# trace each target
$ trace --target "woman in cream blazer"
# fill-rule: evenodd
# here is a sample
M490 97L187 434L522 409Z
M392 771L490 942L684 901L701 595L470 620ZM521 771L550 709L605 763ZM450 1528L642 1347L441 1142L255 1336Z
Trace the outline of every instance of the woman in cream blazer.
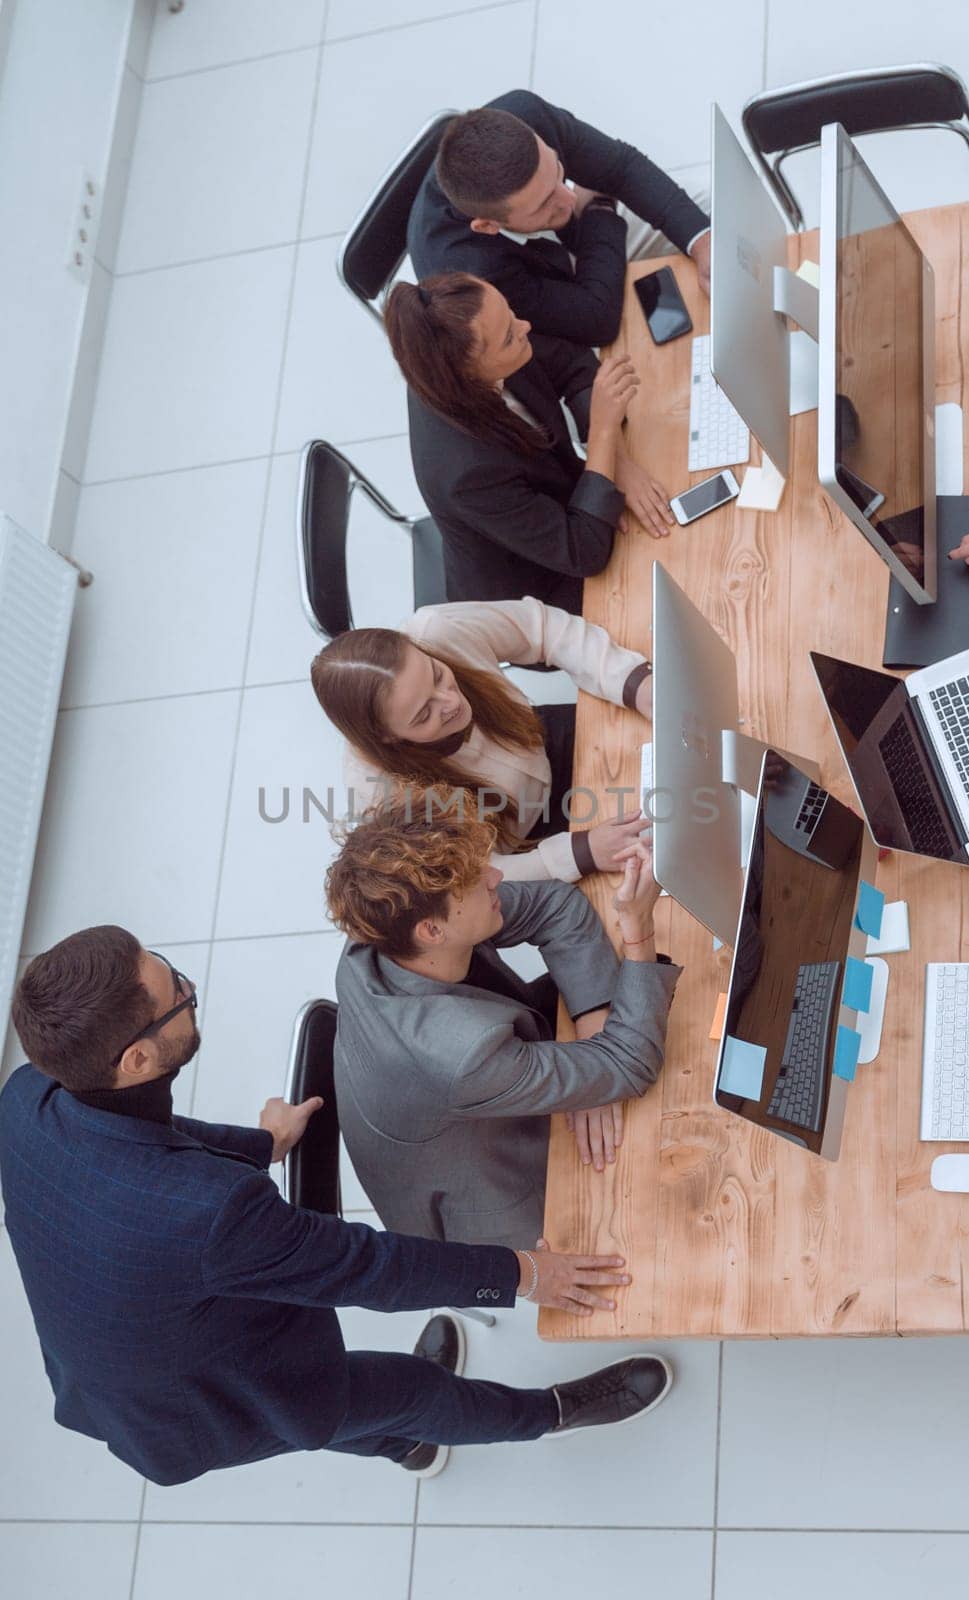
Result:
M423 608L402 623L400 630L361 628L339 635L315 657L310 676L322 709L346 739L345 768L348 812L357 815L388 793L432 788L469 792L498 826L498 845L493 860L507 878L574 880L590 872L620 870L624 851L644 826L637 797L625 796L611 817L589 818L590 796L575 795L576 818L592 822L584 832L568 833L575 720L575 705L533 706L501 670L502 663L546 664L565 670L580 689L648 716L651 708L650 663L642 656L617 645L603 628L531 597L516 600L458 603Z

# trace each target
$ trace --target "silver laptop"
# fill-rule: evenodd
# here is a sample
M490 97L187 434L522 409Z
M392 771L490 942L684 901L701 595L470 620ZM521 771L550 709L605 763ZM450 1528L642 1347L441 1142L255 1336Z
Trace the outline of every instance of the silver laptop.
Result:
M969 649L911 674L906 680L813 652L810 657L860 803L877 844L966 865L969 861Z

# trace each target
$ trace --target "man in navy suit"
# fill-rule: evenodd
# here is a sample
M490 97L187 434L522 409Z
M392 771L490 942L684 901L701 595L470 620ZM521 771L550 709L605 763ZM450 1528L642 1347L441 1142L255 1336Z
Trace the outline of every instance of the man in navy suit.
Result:
M621 1360L588 1378L533 1391L462 1379L439 1349L412 1356L345 1351L334 1306L359 1305L386 1311L453 1305L512 1306L517 1295L586 1315L626 1281L621 1258L556 1255L541 1241L533 1251L438 1242L381 1232L286 1204L266 1171L295 1145L320 1102L268 1101L257 1129L208 1124L172 1115L172 1079L198 1048L195 985L121 928L106 925L74 934L31 962L18 987L12 1018L31 1062L15 1071L0 1096L0 1157L7 1225L36 1325L60 1424L105 1442L113 1453L159 1485L182 1483L210 1470L297 1450L323 1448L389 1458L422 1477L440 1471L451 1444L533 1439L551 1431L625 1420L653 1409L670 1390L672 1371L661 1357L646 1355Z

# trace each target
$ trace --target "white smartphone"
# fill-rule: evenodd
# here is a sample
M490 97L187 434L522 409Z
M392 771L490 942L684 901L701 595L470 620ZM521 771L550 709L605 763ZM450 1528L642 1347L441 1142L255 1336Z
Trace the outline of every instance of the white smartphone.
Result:
M685 525L716 509L738 495L739 486L732 472L726 468L718 474L671 498L670 506L679 525Z

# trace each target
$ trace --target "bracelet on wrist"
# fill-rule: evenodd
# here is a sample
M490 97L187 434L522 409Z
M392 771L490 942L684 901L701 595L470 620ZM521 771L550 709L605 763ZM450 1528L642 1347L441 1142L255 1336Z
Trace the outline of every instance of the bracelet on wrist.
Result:
M627 947L633 947L655 941L655 932L643 938L635 940L626 939L623 935L623 944Z
M521 1250L519 1254L525 1256L530 1263L532 1274L531 1281L527 1290L519 1290L519 1297L528 1300L532 1300L538 1286L539 1276L538 1262L532 1252L528 1250Z

